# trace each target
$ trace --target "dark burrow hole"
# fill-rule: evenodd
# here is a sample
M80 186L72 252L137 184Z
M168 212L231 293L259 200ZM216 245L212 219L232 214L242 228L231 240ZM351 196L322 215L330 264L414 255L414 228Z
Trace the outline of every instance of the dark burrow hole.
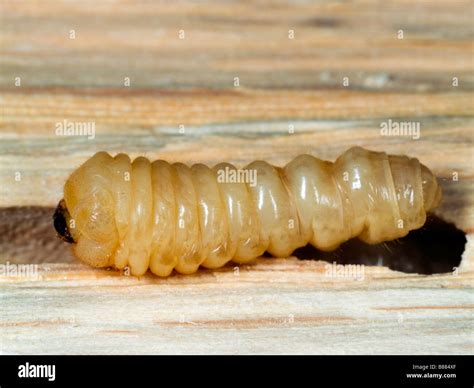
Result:
M302 260L323 260L331 263L344 264L361 264L369 266L385 266L393 270L408 273L431 274L452 272L454 267L458 267L467 242L465 233L454 225L434 216L430 216L424 226L420 229L410 232L406 237L381 244L371 245L364 243L357 239L351 240L341 245L337 250L330 252L320 251L310 245L297 250L292 254Z

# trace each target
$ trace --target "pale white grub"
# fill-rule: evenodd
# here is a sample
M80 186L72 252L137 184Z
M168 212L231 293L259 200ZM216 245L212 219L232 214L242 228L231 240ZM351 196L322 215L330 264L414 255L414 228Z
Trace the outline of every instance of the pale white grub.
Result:
M199 267L218 268L230 261L247 263L267 252L277 257L287 257L296 249L309 243L321 250L332 250L351 238L356 237L370 244L378 243L403 237L410 231L424 226L427 213L440 203L442 194L436 178L431 171L416 159L353 147L345 152L334 162L324 161L309 155L301 155L281 169L259 160L240 170L228 163L221 163L212 168L199 164L189 167L180 163L171 164L162 160L151 162L142 156L132 161L124 153L113 157L104 152L99 152L77 169L66 182L63 202L57 216L64 218L62 234L72 243L75 256L94 267L128 268L133 275L142 275L149 269L158 276L168 276L173 270L185 274L194 273Z

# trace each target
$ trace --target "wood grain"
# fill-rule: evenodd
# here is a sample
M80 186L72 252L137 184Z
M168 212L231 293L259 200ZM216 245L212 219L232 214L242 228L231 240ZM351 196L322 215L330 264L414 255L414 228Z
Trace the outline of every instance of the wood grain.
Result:
M276 88L289 89L342 88L342 77L349 76L353 88L375 90L382 89L421 91L451 90L452 76L459 76L461 88L471 89L473 84L471 42L473 36L472 5L469 1L365 1L343 2L323 1L313 2L257 1L224 3L216 1L180 1L171 3L164 1L132 1L98 2L90 0L75 3L50 0L21 2L4 0L2 4L2 28L4 57L0 85L12 86L15 76L23 76L24 86L122 86L124 77L130 77L133 87L179 88L200 87L218 89L232 87L235 75L240 77L242 86L259 89ZM294 39L288 39L290 29L294 31ZM70 39L70 30L75 30L75 39ZM185 32L184 39L179 38L180 29ZM403 39L398 39L399 30L403 30Z
M471 1L457 1L249 2L80 1L5 1L0 2L1 65L0 78L0 285L0 354L63 353L82 354L113 353L198 353L435 354L473 353L472 298L474 267L474 140L472 39L474 35ZM364 280L327 277L325 262L259 258L254 265L237 268L229 266L215 272L201 270L195 275L160 279L149 276L133 278L76 264L65 245L58 242L50 225L51 211L62 196L62 187L69 174L96 151L123 152L171 161L214 164L226 160L241 166L259 158L281 166L303 152L331 160L354 144L389 153L416 156L436 173L444 190L444 203L435 213L465 231L468 239L460 268L452 273L426 276L392 271L383 267L364 267ZM420 123L420 139L403 136L381 136L380 124L389 121ZM56 135L56 125L63 122L94 123L94 137ZM8 266L23 263L39 271L37 278L17 277L5 271Z
M10 353L127 354L158 354L167 353L190 354L266 354L270 353L311 354L447 354L469 354L473 352L472 329L472 315L474 307L471 288L474 273L422 276L397 273L382 267L366 267L364 280L328 277L326 267L322 262L303 262L291 259L261 259L255 266L228 267L215 271L202 271L190 276L174 276L168 279L160 279L150 275L140 278L121 276L114 272L96 270L80 265L43 264L39 267L37 279L0 278L3 309L0 324L2 335L2 351ZM29 309L26 316L18 301Z

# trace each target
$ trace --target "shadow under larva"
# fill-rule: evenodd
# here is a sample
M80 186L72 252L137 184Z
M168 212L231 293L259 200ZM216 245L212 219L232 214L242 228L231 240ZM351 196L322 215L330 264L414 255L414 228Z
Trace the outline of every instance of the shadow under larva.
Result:
M169 276L173 270L183 274L195 273L200 266L212 269L221 267L230 261L240 264L249 263L266 252L276 257L286 257L309 243L320 251L335 252L345 243L356 252L357 243L347 241L355 238L372 245L400 239L425 225L427 214L441 203L442 193L435 175L415 158L370 151L354 146L331 163L309 155L301 155L283 167L276 167L262 161L255 161L243 169L256 179L231 180L241 171L229 163L221 163L211 168L201 164L189 167L179 163L170 164L162 160L152 162L142 157L132 160L122 153L113 157L104 152L97 153L74 172L65 184L64 197L54 215L54 225L61 238L72 244L75 255L81 260L95 267L130 268L133 275L142 275L149 269L158 276Z
M467 240L464 232L451 223L445 221L438 217L430 215L422 228L412 231L404 238L373 245L365 243L357 239L351 239L332 252L323 252L309 245L295 251L293 255L302 260L323 260L330 263L375 266L384 266L399 272L423 274L427 275L441 273L451 273L460 265Z

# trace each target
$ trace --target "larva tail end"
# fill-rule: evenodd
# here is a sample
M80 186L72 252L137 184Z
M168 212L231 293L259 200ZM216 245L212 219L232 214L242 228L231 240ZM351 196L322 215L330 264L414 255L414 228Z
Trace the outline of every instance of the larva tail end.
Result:
M75 243L74 239L71 234L68 225L68 220L71 219L65 202L63 198L59 203L53 215L53 221L55 229L57 232L57 236L67 243Z
M442 192L441 187L438 182L435 176L425 165L421 164L421 172L423 192L423 199L425 211L428 212L439 206L441 202L442 198Z

